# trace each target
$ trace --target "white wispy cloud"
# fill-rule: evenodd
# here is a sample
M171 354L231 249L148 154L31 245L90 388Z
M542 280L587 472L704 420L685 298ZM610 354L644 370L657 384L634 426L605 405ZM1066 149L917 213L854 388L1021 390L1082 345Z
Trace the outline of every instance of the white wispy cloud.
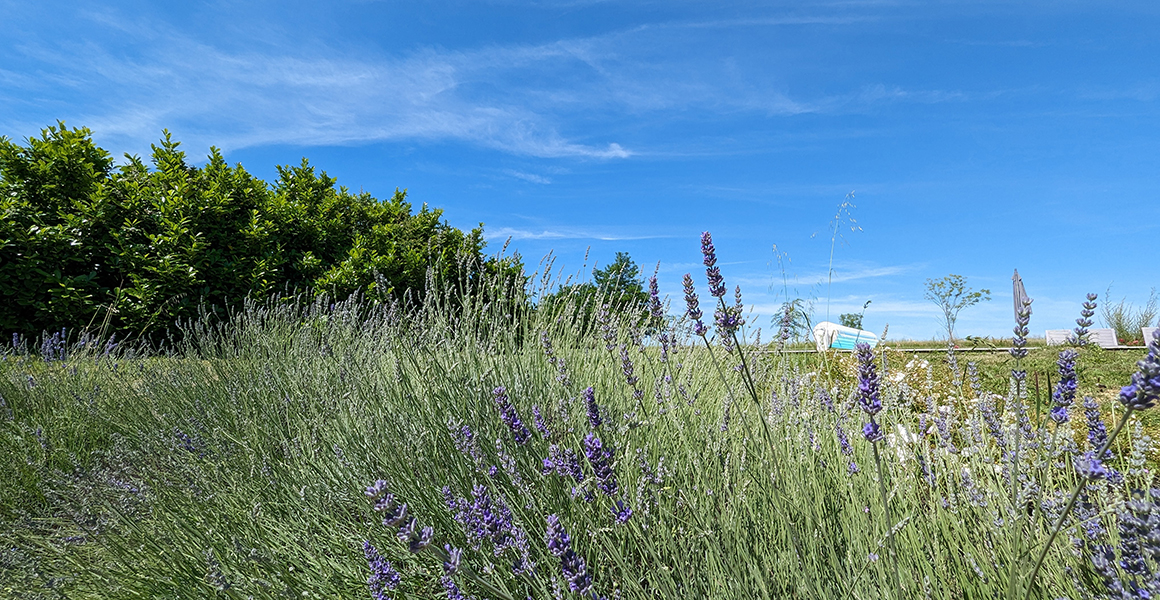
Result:
M532 173L528 173L512 169L506 169L502 172L511 177L533 183L546 185L552 183L548 177Z
M516 240L587 239L605 241L613 241L659 239L673 237L665 235L630 235L611 232L607 232L562 228L544 229L539 231L506 227L501 227L493 230L485 230L485 238L489 240L511 239Z

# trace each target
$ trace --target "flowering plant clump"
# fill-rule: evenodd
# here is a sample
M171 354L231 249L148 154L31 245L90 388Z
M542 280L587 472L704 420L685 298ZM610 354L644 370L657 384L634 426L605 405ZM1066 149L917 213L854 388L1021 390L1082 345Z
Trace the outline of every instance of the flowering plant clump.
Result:
M960 369L961 353L914 355L884 343L806 353L789 340L810 315L806 303L786 302L772 318L743 313L739 289L729 296L712 236L700 238L706 280L685 276L671 316L657 275L630 305L592 291L552 304L497 274L454 282L430 281L426 304L377 305L363 298L256 302L228 324L190 325L187 344L157 352L143 344L87 339L72 343L57 331L0 348L0 470L0 584L34 597L162 597L267 597L617 600L825 598L1160 598L1160 497L1152 410L1160 396L1160 338L1150 338L1146 352L1074 346L1057 353L1030 345L1030 301L1017 312L1010 346L999 357L979 351ZM779 329L771 343L761 343L758 323ZM437 293L443 284L458 286L454 297Z

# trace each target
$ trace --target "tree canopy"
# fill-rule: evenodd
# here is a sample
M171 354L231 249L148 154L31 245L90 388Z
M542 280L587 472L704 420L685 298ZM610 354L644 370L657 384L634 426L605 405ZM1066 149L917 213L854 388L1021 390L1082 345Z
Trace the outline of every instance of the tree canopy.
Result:
M0 330L34 336L46 330L98 325L107 319L109 330L143 334L171 327L178 319L195 317L201 308L222 315L245 300L287 290L308 291L342 299L357 291L379 297L424 297L429 266L441 277L470 276L482 270L501 268L519 273L519 264L483 259L482 226L466 232L446 224L439 209L413 209L402 189L386 200L353 193L303 159L299 165L278 167L278 179L270 184L249 174L240 164L229 166L215 147L202 167L191 165L168 132L152 149L151 166L132 155L117 167L107 151L95 145L87 128L66 128L62 122L22 145L0 137L0 303Z

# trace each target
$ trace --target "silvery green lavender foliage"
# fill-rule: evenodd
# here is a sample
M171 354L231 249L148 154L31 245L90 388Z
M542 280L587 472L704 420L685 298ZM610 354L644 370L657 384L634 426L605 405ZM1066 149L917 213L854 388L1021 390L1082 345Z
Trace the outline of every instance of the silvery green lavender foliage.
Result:
M945 364L933 365L886 346L818 355L775 351L740 326L732 354L710 339L691 276L685 284L685 319L652 319L659 291L634 315L608 311L591 331L576 316L603 305L529 307L507 282L452 282L487 291L458 303L387 308L356 299L253 302L227 326L191 325L188 345L160 352L126 343L106 354L102 344L69 343L40 359L41 338L0 351L0 587L47 597L470 598L493 600L622 598L626 600L792 598L1098 598L1156 594L1158 509L1147 418L1160 390L1160 346L1155 341L1136 368L1124 360L1121 403L1112 407L1085 375L1093 357L1128 356L1079 348L1070 422L1048 419L1055 384L1036 400L1027 373L1042 369L1047 352L1026 346L1029 306L1017 319L1010 364L979 358L968 391L947 381ZM736 307L715 279L706 297ZM856 431L869 421L877 426L867 442Z

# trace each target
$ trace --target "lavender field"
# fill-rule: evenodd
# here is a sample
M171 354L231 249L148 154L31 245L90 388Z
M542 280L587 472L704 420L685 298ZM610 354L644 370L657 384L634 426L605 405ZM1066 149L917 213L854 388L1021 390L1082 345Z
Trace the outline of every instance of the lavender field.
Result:
M1160 591L1160 489L1154 489L1153 444L1144 422L1160 392L1160 339L1130 360L1141 362L1107 394L1079 375L1102 354L1078 336L1074 347L1035 350L1039 362L1050 362L1052 387L1037 394L1027 374L1030 305L1014 326L1011 352L981 367L956 354L928 361L882 345L816 355L784 353L785 336L762 340L746 329L743 297L721 279L710 238L703 239L706 270L685 278L686 297L663 300L654 293L643 313L568 302L534 311L501 280L474 282L472 290L418 307L322 299L251 303L227 325L191 323L177 346L148 348L74 336L11 341L0 365L0 596L15 598L625 598L1147 598Z

